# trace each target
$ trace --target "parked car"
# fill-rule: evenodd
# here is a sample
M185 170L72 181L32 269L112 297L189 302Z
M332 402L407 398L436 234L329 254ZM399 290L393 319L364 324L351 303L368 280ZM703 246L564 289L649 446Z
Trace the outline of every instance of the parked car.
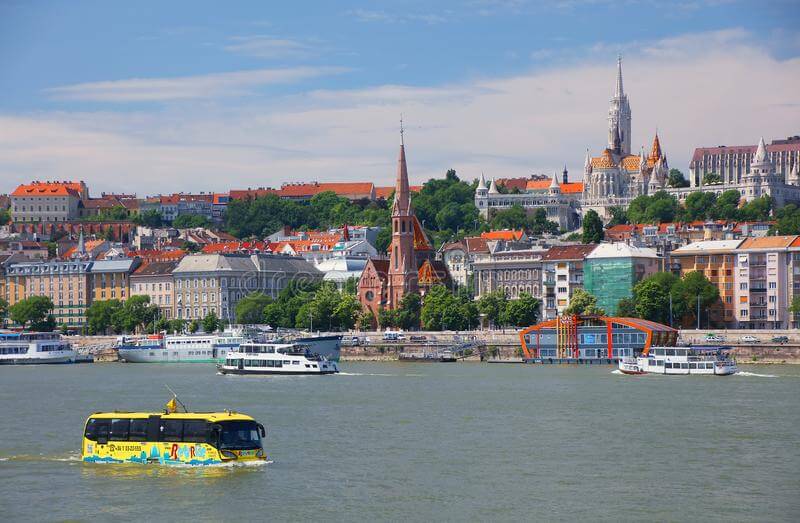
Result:
M789 342L789 338L786 336L778 336L773 338L770 340L774 343L782 344L787 343Z
M410 339L411 342L419 342L426 341L427 337L424 335L411 335L409 339Z
M723 342L725 341L725 337L723 335L713 334L707 334L706 338L705 339L706 342Z
M344 339L342 341L351 346L359 346L360 344L360 338L357 336L350 336L352 337L347 337Z
M759 341L760 340L756 337L752 335L745 335L740 338L741 343L758 343Z

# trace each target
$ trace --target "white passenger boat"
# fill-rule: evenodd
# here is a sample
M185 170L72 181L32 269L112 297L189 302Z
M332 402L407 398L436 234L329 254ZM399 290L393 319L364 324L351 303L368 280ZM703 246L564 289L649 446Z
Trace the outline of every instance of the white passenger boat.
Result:
M716 375L720 376L736 374L738 370L736 362L729 354L730 347L708 346L693 346L691 347L653 347L648 352L637 357L627 357L619 360L619 369L622 373L631 375L652 374L677 375Z
M313 354L306 345L294 343L289 344L257 342L246 342L241 344L238 350L228 352L225 362L217 367L221 374L273 374L277 375L330 374L339 372L337 364L317 354Z
M64 340L60 334L47 332L0 332L0 365L45 364L53 364L74 363L77 355L68 341Z
M165 336L160 334L137 338L122 338L118 345L119 359L132 363L214 363L223 362L228 351L237 349L246 338L242 335L233 331L226 331L220 334L209 334Z

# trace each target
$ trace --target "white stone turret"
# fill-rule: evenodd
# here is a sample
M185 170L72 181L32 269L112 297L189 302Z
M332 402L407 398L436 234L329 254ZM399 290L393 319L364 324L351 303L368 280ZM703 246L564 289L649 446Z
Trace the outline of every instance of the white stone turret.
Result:
M549 187L549 192L553 194L556 194L560 193L560 185L558 181L558 173L554 173L552 179L551 183Z
M479 180L477 188L478 190L487 188L486 187L486 181L483 172L482 172Z
M488 192L488 194L499 194L494 178L492 178Z
M800 186L800 167L797 165L800 164L800 158L795 161L793 166L786 179L786 184L791 185Z

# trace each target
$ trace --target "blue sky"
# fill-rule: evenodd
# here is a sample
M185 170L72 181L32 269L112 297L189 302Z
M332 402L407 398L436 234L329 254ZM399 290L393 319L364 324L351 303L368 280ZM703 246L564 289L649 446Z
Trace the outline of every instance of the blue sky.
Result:
M762 133L767 140L800 133L797 94L800 83L800 4L796 2L562 0L550 3L515 0L356 2L27 2L7 0L0 5L0 170L10 182L0 192L31 178L83 178L97 191L124 189L147 193L279 185L282 181L354 179L391 183L397 144L397 120L402 111L407 121L411 177L418 182L455 166L466 178L551 173L565 163L578 175L587 148L596 155L604 145L607 104L613 91L615 55L625 55L625 81L633 112L635 146L649 144L657 126L672 165L685 170L693 146L755 142Z

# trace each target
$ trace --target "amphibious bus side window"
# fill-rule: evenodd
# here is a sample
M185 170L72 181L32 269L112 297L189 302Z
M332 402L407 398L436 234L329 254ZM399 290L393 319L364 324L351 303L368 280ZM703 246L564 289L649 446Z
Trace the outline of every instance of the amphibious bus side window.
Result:
M169 420L161 419L161 441L179 442L182 441L183 424L183 420Z
M209 430L207 422L204 420L185 420L183 424L183 442L203 443L207 441Z
M107 440L110 428L110 419L101 419L91 418L88 422L86 428L85 437L90 440L95 441L102 439Z
M109 440L118 441L127 441L128 439L130 423L130 419L125 418L123 419L111 419L111 426L109 436Z
M139 419L130 419L129 441L147 441L147 430L148 420L145 418L141 418Z

